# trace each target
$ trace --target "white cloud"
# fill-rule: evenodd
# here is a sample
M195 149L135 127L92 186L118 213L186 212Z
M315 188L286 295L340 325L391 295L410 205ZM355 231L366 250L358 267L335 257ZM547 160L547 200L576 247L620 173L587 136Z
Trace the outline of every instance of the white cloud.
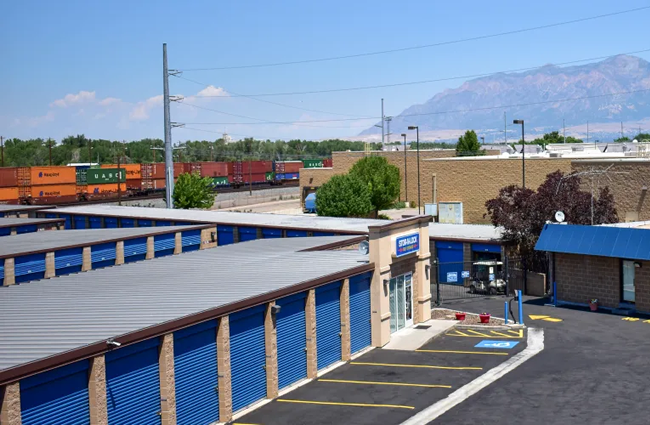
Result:
M157 95L146 100L138 103L131 111L129 114L129 118L133 121L141 121L145 120L149 118L149 113L152 109L163 105L163 95Z
M52 111L48 111L45 115L42 116L32 117L14 118L12 126L23 126L33 128L37 127L44 123L54 121L54 114Z
M216 87L212 85L211 85L207 87L198 92L196 96L200 97L203 96L215 96L225 97L229 96L229 93L225 91L222 87Z
M50 104L50 107L60 107L64 108L68 107L72 105L93 102L95 101L95 91L90 92L88 91L81 91L76 94L67 94L64 98L56 100Z
M109 106L116 103L120 103L121 101L121 99L110 97L109 97L99 101L99 105L104 106Z

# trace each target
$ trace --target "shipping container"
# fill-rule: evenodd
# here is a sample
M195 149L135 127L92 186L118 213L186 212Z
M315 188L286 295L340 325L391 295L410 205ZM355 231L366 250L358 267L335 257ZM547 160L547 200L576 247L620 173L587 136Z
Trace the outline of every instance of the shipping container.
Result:
M106 164L101 166L101 168L116 168L114 169L120 168L124 169L126 174L126 180L134 180L141 179L142 177L141 164L120 164L119 168L116 164Z
M175 180L180 174L186 173L190 173L191 171L191 163L174 163L174 176ZM163 173L163 178L164 176L164 171ZM163 163L163 167L164 169L164 165Z
M256 174L270 172L274 171L273 166L273 161L241 161L234 163L236 167L239 163L241 166L240 168L242 173L249 173Z
M77 185L73 182L72 184L50 185L33 186L21 188L19 188L20 195L28 202L34 204L46 204L66 202L75 202L77 199Z
M119 177L119 181L124 182L126 181L125 177L125 173L124 169L110 168L100 168L98 169L88 169L87 172L86 180L89 185L92 185L117 183Z
M265 173L254 173L252 174L244 174L241 181L246 184L250 182L252 177L252 183L255 184L259 184L268 182L267 179L267 174Z
M18 186L17 167L5 167L0 169L0 187L14 187Z
M220 177L212 177L213 185L216 186L225 186L229 185L229 181L228 176L224 176Z
M153 163L151 164L142 164L141 169L142 179L146 180L165 179L165 165L160 163Z
M86 185L87 183L87 172L89 167L85 168L77 168L75 174L76 172L76 184L79 185Z
M127 179L126 183L127 187L127 190L136 191L140 191L143 189L142 186L142 179Z
M163 177L163 179L157 179L153 180L153 184L152 189L156 190L165 189L166 185L166 181Z
M333 160L330 158L323 160L323 167L328 168L332 168L333 166Z
M295 173L299 172L300 168L303 168L303 161L278 161L275 165L275 173Z
M62 166L49 166L45 167L31 167L29 175L31 179L28 184L34 186L39 186L52 184L53 185L64 185L72 183L72 184L76 183L76 169L72 167ZM23 181L18 185L24 185L28 182Z
M118 193L118 183L109 183L107 184L90 184L86 186L84 194L87 199L95 199L112 198L117 197ZM120 189L122 192L122 196L126 196L126 183L121 183Z
M10 201L17 200L19 196L19 192L18 187L0 187L0 201Z
M322 168L323 166L323 160L319 159L307 159L302 161L303 163L303 168Z
M197 162L190 164L190 168L191 172L197 172L203 177L228 177L228 163L224 162Z

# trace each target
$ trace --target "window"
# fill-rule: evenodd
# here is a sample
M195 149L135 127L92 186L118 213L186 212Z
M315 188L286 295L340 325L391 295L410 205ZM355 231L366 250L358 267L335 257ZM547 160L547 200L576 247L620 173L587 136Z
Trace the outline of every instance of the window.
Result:
M622 265L622 301L624 302L635 303L635 262L627 260L623 260Z

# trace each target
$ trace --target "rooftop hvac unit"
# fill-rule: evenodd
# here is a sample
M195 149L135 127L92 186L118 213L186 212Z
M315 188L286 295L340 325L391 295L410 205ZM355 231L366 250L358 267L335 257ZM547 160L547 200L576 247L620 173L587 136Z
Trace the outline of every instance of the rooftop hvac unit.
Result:
M552 158L558 158L562 157L562 153L560 152L552 152L548 155Z

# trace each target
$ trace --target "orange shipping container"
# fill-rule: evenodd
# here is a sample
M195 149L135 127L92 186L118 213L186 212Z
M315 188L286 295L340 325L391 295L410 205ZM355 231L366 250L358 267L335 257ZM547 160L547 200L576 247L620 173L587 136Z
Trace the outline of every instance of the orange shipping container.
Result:
M7 188L0 188L0 201L18 200L18 188L16 187L11 187Z
M32 186L29 191L32 198L44 198L61 197L76 196L76 184L67 184L36 186Z
M59 185L71 183L76 184L76 167L58 166L49 166L47 167L31 167L30 173L31 183L32 186L48 185Z
M113 193L117 194L118 188L117 183L110 183L108 184L104 184L90 185L86 186L86 193L90 195L100 195ZM126 184L122 182L120 190L124 193L126 190Z
M141 164L120 164L120 168L125 169L126 173L126 180L142 179ZM117 164L105 164L100 166L102 168L118 168Z

